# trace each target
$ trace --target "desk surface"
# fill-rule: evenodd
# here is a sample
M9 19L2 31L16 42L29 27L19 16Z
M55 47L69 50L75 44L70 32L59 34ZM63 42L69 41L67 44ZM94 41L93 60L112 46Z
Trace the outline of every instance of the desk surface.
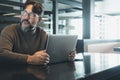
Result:
M23 65L25 66L21 65L2 65L1 63L0 70L0 80L84 80L85 77L86 78L87 78L91 76L110 69L117 67L119 67L120 63L120 54L112 53L84 53L84 60L82 61L67 62L63 63L53 64L45 66L39 66ZM85 79L86 80L104 80L99 78L100 79ZM117 68L118 70L116 71L120 70L120 67L119 69ZM81 56L80 54L79 56Z

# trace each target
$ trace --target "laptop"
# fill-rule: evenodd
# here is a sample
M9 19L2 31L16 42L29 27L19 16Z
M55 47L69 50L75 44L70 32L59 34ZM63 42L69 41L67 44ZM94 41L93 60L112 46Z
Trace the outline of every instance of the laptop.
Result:
M62 35L52 34L54 35L50 35L49 34L47 43L46 47L46 51L50 56L50 62L48 63L56 63L68 61L68 56L71 51L75 50L77 41L77 35Z

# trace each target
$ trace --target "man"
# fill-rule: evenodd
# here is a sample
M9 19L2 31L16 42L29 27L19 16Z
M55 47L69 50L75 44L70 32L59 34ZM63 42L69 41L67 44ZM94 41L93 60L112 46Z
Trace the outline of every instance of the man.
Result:
M27 0L24 5L23 9L24 9L21 13L21 20L20 24L13 24L6 27L2 30L0 38L0 58L4 58L4 59L9 61L9 60L13 62L25 63L35 65L43 65L49 63L49 56L44 49L45 49L45 47L47 39L47 33L42 29L36 26L38 25L38 24L41 20L41 16L43 9L42 10L42 5L41 3L34 0ZM70 54L72 55L69 55L69 58L73 59L75 55L74 54Z

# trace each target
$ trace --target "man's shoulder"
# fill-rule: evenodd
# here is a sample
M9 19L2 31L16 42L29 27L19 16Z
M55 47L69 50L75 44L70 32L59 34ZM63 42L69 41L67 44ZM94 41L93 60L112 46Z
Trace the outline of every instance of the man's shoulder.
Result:
M18 24L11 24L7 26L6 25L5 29L13 29L18 27L20 25Z
M12 32L16 30L19 25L20 24L11 24L3 28L2 32L7 32L5 31L9 32Z

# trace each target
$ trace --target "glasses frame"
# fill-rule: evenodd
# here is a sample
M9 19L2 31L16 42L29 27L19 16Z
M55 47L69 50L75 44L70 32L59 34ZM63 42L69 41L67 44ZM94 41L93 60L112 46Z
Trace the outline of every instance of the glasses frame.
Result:
M36 17L37 18L41 17L37 14L32 12L28 13L25 9L24 11L21 11L21 16L25 16L26 15L33 18Z

